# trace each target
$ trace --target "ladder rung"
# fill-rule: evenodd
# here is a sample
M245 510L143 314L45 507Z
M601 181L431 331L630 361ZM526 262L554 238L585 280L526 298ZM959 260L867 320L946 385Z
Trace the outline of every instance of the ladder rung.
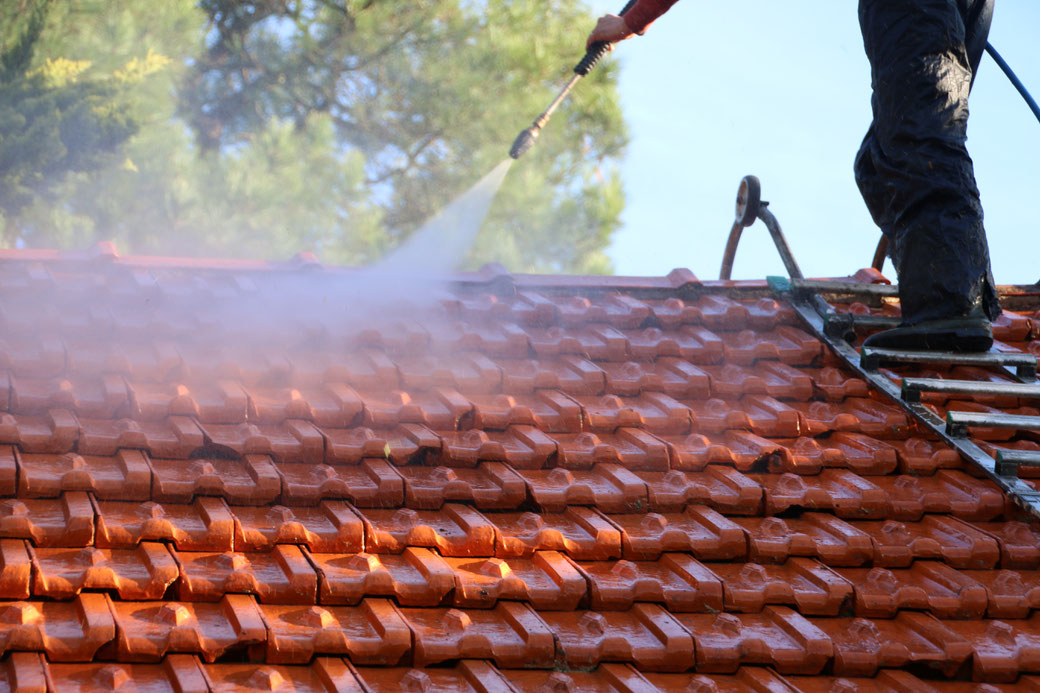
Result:
M1003 476L1018 476L1018 468L1021 466L1034 467L1040 467L1040 451L1028 451L1004 449L998 449L995 460L995 469L997 474Z
M875 371L883 365L894 364L930 364L984 366L991 366L1015 368L1018 376L1024 379L1035 379L1037 370L1037 357L1031 354L1021 353L986 352L978 353L926 351L909 351L869 348L864 348L861 353L861 367L868 371Z
M947 412L946 427L947 434L954 437L966 437L968 427L1013 429L1018 430L1040 430L1040 417L1004 414L993 414L957 411Z
M924 378L907 378L902 380L902 396L905 401L912 402L921 402L921 394L925 392L954 395L959 394L977 396L993 395L1000 396L1010 396L1031 399L1040 399L1040 385L1016 383L1005 383L978 381L950 380Z
M853 295L877 297L898 297L898 287L894 285L878 284L868 284L864 283L806 279L791 279L790 284L794 289L829 295Z

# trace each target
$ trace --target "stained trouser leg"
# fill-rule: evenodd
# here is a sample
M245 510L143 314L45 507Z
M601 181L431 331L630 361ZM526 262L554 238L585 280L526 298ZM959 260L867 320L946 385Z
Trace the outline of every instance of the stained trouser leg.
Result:
M872 72L874 122L863 142L855 166L857 182L873 218L890 241L890 252L898 277L904 322L908 324L969 314L978 307L992 320L1000 311L990 267L981 203L966 145L969 91L986 42L993 0L859 0L860 23Z

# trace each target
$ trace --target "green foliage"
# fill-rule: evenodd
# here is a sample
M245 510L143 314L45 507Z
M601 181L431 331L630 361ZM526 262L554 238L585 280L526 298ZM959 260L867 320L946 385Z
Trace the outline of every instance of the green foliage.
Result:
M80 246L101 238L115 238L126 251L282 257L307 249L332 262L365 263L392 247L503 159L511 141L553 98L579 57L592 17L578 0L548 3L532 0L411 0L407 3L348 0L124 0L116 5L102 0L14 0L21 29L0 29L4 80L0 85L0 228L7 243ZM535 148L512 168L469 261L499 260L514 270L602 272L610 270L603 251L618 222L623 196L615 163L626 142L616 91L616 67L608 60L588 77L548 125Z

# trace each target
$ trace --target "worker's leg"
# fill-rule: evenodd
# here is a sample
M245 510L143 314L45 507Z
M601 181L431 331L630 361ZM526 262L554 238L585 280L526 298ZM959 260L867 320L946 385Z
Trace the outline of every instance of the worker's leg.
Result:
M990 268L981 204L966 143L969 90L986 41L993 0L860 0L860 19L866 51L872 67L874 121L856 160L856 178L870 212L890 241L890 252L898 277L904 322L910 325L936 320L973 315L995 318L1000 312Z

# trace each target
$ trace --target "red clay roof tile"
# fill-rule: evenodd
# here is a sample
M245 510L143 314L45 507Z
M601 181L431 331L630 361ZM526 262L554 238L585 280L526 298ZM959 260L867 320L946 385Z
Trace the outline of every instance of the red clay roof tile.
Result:
M261 605L260 610L267 628L266 639L266 660L270 663L307 663L316 655L348 655L351 662L361 665L393 666L400 662L411 647L411 636L408 627L389 600L379 599L365 599L357 606L311 606Z
M158 693L206 693L209 689L199 661L191 655L170 655L158 664L130 664L107 662L67 664L45 664L48 677L52 683L53 689L78 693L99 690L125 690L132 686L138 689ZM19 681L18 691L23 690Z
M444 558L454 573L454 588L453 605L459 607L490 608L502 599L525 602L540 611L572 611L586 597L587 585L585 578L575 565L557 551L537 551L529 558Z
M178 583L178 597L184 601L218 601L226 594L252 594L262 603L297 604L316 604L317 580L316 573L299 548L293 545L281 545L266 553L247 553L235 552L213 553L175 552L180 568L180 579Z
M210 690L216 693L228 693L246 691L263 691L291 690L295 693L363 693L362 685L358 681L355 670L344 659L329 657L316 657L309 666L267 665L252 663L229 663L201 664L201 670L205 676L204 684L209 685L199 690Z
M218 603L159 601L132 602L112 601L110 605L116 628L116 653L121 661L136 662L158 661L170 653L187 653L200 655L205 661L212 662L230 652L238 652L263 644L268 638L267 631L256 604L252 597L244 595L224 595ZM81 599L97 595L79 595Z
M57 599L70 599L84 590L114 590L122 600L155 600L163 598L167 590L177 579L180 573L177 563L164 544L156 542L143 542L133 549L102 549L90 547L79 549L29 548L33 570L32 591L34 595Z
M512 602L500 602L494 609L474 609L440 608L428 609L398 608L414 637L413 661L415 666L424 667L448 660L465 659L491 659L498 667L515 668L531 667L546 668L554 662L554 634L540 617L527 606Z
M93 508L85 507L92 525L95 511L97 518L97 532L94 544L100 548L132 548L143 541L171 541L178 550L193 551L227 551L232 549L235 520L223 500L218 498L200 497L191 504L158 503L150 501L143 503L93 500ZM48 545L63 546L87 546L89 541L82 543L56 543ZM65 494L66 499L76 494Z
M656 561L631 561L627 560L578 563L578 567L587 578L589 585L590 607L595 610L627 611L637 602L661 603L671 612L719 612L723 610L723 585L719 578L705 566L685 553L665 553Z
M364 546L364 530L362 519L343 501L325 501L316 507L287 507L279 505L262 507L236 507L230 510L234 520L234 548L241 551L269 551L279 544L301 544L316 552L340 552L351 553L362 550ZM190 550L179 546L180 550Z
M425 548L407 547L401 554L345 553L326 553L308 552L307 557L315 567L319 576L320 603L331 605L355 605L365 597L393 597L397 603L406 606L438 606L457 583L449 559L441 558L437 553Z

